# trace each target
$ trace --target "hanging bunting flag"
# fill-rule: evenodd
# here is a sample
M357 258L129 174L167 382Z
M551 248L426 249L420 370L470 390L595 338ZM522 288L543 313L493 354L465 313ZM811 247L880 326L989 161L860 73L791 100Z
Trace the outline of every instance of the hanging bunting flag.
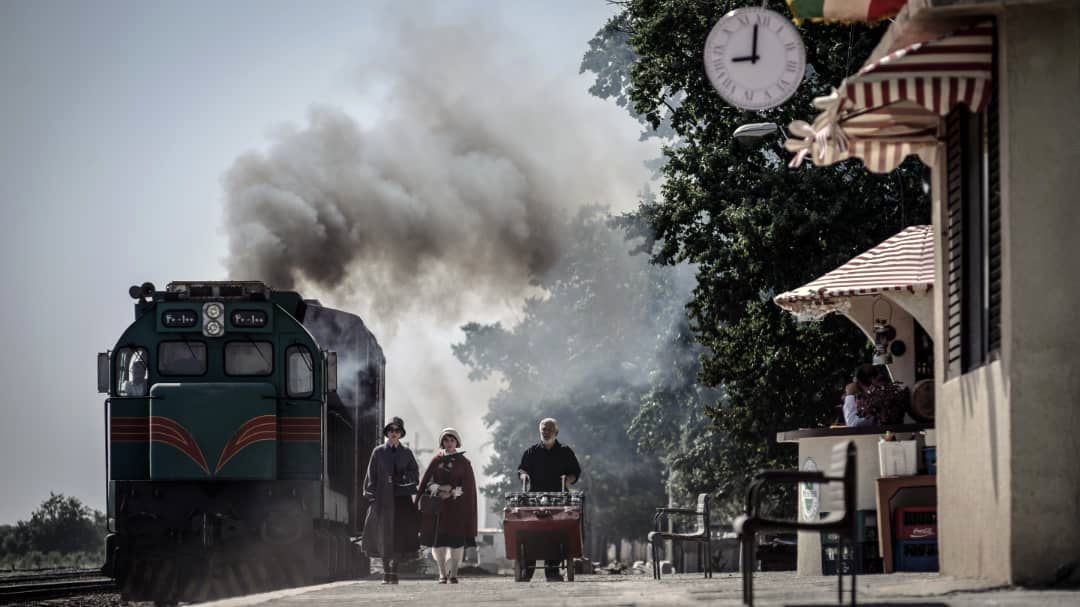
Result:
M908 0L787 0L795 22L800 25L804 20L816 22L873 22L895 16Z

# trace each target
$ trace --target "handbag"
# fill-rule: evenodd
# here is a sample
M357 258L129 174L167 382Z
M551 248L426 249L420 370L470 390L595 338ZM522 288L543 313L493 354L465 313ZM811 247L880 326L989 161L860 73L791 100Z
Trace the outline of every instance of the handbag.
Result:
M425 494L421 496L419 501L420 509L423 514L436 515L440 513L443 499L437 496L432 496L429 494Z

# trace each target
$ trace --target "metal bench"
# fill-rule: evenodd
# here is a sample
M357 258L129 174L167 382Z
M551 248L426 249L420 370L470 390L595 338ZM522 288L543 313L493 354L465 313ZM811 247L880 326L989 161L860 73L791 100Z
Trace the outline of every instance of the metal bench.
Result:
M833 449L828 471L764 471L756 475L750 485L746 499L746 511L734 520L733 527L740 540L743 581L743 601L745 605L753 606L752 578L755 560L754 555L757 533L764 531L796 530L834 532L851 544L853 554L857 553L856 484L856 447L852 441L837 444ZM819 521L806 521L775 519L764 517L759 512L761 491L767 484L804 483L824 485L820 509L829 513ZM851 606L856 604L855 582L858 556L855 565L851 569L851 585L850 590ZM843 604L843 569L838 565L838 602Z
M661 579L660 554L660 547L663 541L669 540L684 542L704 543L705 558L704 573L706 578L712 578L712 555L710 539L710 495L702 493L698 495L696 509L657 508L654 517L654 530L648 534L648 541L651 547L654 579ZM667 515L690 515L696 517L696 527L692 532L684 533L665 532L661 531L661 520Z

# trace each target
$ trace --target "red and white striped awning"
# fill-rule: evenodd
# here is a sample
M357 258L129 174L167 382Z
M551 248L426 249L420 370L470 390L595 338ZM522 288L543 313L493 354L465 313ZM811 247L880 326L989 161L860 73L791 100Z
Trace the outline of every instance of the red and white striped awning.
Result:
M817 317L844 308L843 299L899 291L914 293L927 293L932 289L934 281L934 253L933 232L931 224L909 227L837 268L807 284L774 297L774 302L784 309L801 316Z
M993 24L989 22L959 24L955 21L913 23L906 18L904 9L860 72L843 81L831 95L815 99L814 104L822 111L811 125L797 120L789 126L791 137L784 143L788 150L796 153L790 165L797 168L807 157L816 165L828 165L851 157L860 158L872 172L891 172L910 154L918 154L928 165L933 163L942 118L961 103L976 111L982 110L989 100L993 49Z

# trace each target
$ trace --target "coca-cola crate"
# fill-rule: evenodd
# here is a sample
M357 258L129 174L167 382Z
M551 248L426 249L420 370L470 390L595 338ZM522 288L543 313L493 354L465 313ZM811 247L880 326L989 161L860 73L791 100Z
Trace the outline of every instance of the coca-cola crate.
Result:
M937 540L937 528L936 507L901 507L896 510L895 515L894 540Z
M939 570L938 543L936 539L933 540L904 540L896 542L894 546L894 571L921 572L935 572Z

